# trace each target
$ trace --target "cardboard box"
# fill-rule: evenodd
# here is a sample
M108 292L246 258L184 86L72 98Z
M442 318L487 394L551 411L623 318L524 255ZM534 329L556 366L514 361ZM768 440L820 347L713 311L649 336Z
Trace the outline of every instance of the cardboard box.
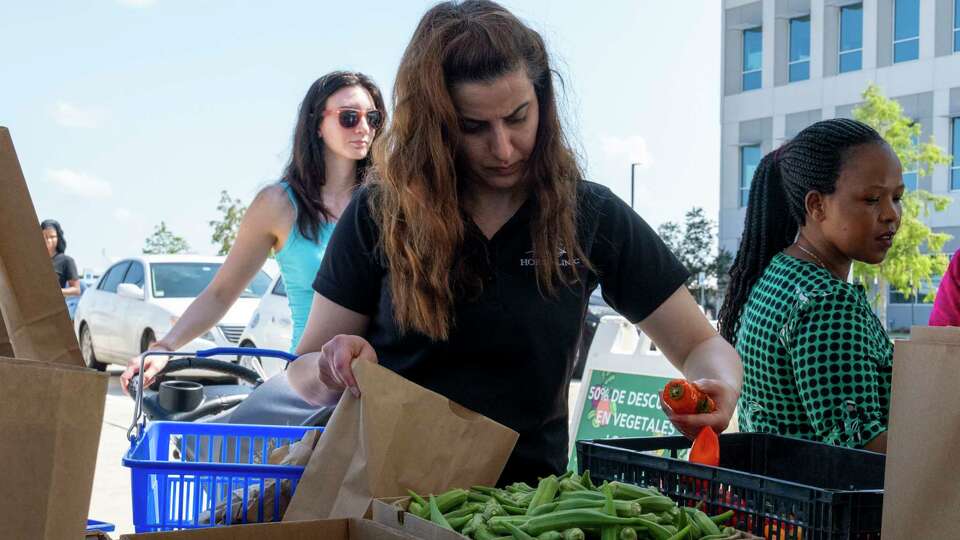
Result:
M0 424L3 428L0 440L0 462L3 468L3 484L5 500L0 506L0 516L5 538L56 540L82 537L86 526L103 415L108 375L87 369L34 361L0 357Z
M191 530L123 535L119 540L319 540L411 540L417 538L373 521L358 519L332 519L322 520L241 525Z
M377 499L371 503L372 521L424 540L463 540L468 538L460 534L443 528L431 522L420 518L405 511L409 501L408 497L397 498Z

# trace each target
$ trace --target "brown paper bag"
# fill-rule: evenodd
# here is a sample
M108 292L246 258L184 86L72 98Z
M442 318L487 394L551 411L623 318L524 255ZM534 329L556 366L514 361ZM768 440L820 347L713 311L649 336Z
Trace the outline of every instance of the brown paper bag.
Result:
M2 309L0 309L0 357L11 357L15 356L13 350L12 343L11 343L3 321L2 313Z
M16 357L73 365L84 365L68 314L67 308L49 257L43 242L38 220L8 130L0 125L0 304L7 331Z
M226 524L228 508L232 510L230 523L242 523L246 521L265 522L275 522L274 515L275 498L280 497L278 516L283 516L290 502L292 490L290 480L281 480L277 489L277 479L266 479L261 490L259 484L234 490L229 498L219 503L213 513L215 524ZM320 436L320 431L310 430L300 441L274 449L268 456L268 464L306 467ZM211 511L207 510L199 516L198 523L209 524L211 517ZM263 514L259 513L262 498Z
M108 375L87 369L35 361L0 358L0 464L3 501L0 505L0 520L4 538L40 540L61 540L81 537L85 530L104 408Z
M895 348L886 466L882 537L886 539L914 538L922 531L922 538L957 538L957 525L960 521L960 483L956 476L956 461L960 446L960 364L960 328L913 327L910 341L897 341Z
M369 362L355 362L354 371L361 393L360 400L345 392L313 453L284 517L284 521L314 519L363 517L373 499L403 495L410 489L423 493L438 493L453 488L479 484L492 485L497 481L518 438L517 433L438 394L413 383L383 367Z

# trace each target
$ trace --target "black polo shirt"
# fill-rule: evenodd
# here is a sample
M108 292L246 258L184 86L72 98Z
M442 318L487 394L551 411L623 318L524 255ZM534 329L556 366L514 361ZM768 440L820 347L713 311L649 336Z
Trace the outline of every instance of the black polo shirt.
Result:
M578 189L578 233L581 246L596 269L577 285L560 288L556 297L545 297L538 291L529 227L534 201L530 198L489 241L470 220L462 253L481 266L484 283L479 297L457 299L454 309L455 322L448 341L436 342L417 332L400 333L395 321L387 270L377 247L379 231L369 209L367 189L359 189L336 226L314 284L315 291L339 305L371 317L365 338L372 344L382 365L417 383L518 431L521 436L500 480L504 483L561 473L566 468L568 443L568 385L590 293L600 284L607 303L632 322L642 321L687 280L688 272L653 231L633 210L604 186L584 181Z
M67 288L70 281L79 279L76 265L72 257L68 256L63 253L56 253L51 259L56 274L61 288Z

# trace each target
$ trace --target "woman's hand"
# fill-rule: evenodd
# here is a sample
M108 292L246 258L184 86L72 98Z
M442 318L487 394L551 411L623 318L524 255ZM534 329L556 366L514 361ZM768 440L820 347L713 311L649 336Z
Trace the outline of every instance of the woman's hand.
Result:
M717 410L712 413L688 414L676 414L669 406L664 399L660 399L661 407L675 427L691 440L695 439L703 427L710 427L719 434L726 429L734 413L739 397L739 392L727 383L714 379L700 379L692 382L702 391L710 396L717 405Z
M359 389L352 370L352 364L354 360L378 362L376 354L372 346L361 336L340 334L336 336L323 345L318 360L318 376L321 383L331 392L340 393L347 389L357 398L360 394Z
M162 371L168 362L169 357L165 356L149 356L142 360L144 365L143 384L144 388L149 387L154 381L157 374ZM141 355L130 358L126 368L121 375L121 385L124 392L129 395L129 385L131 381L141 369ZM161 350L162 351L169 351L173 350L158 341L150 346L149 351Z

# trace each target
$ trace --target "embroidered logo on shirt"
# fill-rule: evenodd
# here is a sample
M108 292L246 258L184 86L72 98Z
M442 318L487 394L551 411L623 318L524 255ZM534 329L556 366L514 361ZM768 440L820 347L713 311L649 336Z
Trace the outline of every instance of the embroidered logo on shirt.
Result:
M582 260L579 258L573 258L572 263L565 248L560 248L558 255L561 267L576 266L582 266ZM533 250L526 252L526 257L520 259L520 267L533 266L537 266L537 261Z

